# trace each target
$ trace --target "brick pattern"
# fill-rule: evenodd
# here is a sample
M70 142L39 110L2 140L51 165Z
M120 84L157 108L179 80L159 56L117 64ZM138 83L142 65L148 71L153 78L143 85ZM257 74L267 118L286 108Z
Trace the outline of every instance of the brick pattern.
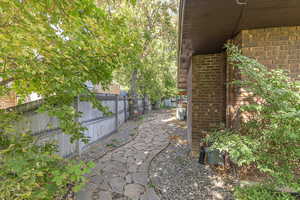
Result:
M0 97L0 109L4 109L10 107L12 107L17 105L17 98L15 94L13 93L9 94L10 95Z
M293 80L300 80L300 26L296 27L284 27L270 28L247 30L242 31L234 38L233 42L241 47L243 55L256 59L270 69L285 69ZM253 100L242 88L228 86L227 89L227 117L226 115L227 126L233 128L239 128L240 122L246 115L239 113L239 106ZM229 64L227 67L227 83L235 79L243 79L239 75L238 71L235 71Z
M189 130L189 136L192 147L192 151L195 153L199 153L199 144L201 139L205 137L207 132L213 128L219 127L221 123L225 123L225 70L226 66L225 61L225 56L224 52L219 54L197 55L192 58L191 78L191 84L188 83L191 96L190 95L189 110L189 119L191 124L191 128Z
M291 78L295 80L300 80L300 26L296 27L290 27L270 28L250 30L246 30L242 31L242 48L243 54L250 57L255 58L261 63L265 65L270 69L280 68L288 71Z
M189 97L188 114L188 128L189 138L193 152L199 152L199 145L201 140L210 129L217 127L222 123L226 122L227 127L232 128L238 128L242 119L248 118L246 113L240 113L239 109L240 105L246 104L254 100L251 95L246 93L245 89L228 84L225 87L225 82L229 83L234 80L240 80L243 78L238 71L226 63L226 53L219 54L199 55L192 57L192 65L189 70L188 81L188 93ZM286 27L245 30L241 31L232 41L241 48L244 55L257 59L261 63L271 69L279 68L287 71L293 80L300 80L300 26L296 27Z
M192 116L193 112L192 97L192 79L193 73L192 75L193 70L193 66L191 65L187 74L187 93L188 97L187 114L187 123L188 139L191 149L192 147Z

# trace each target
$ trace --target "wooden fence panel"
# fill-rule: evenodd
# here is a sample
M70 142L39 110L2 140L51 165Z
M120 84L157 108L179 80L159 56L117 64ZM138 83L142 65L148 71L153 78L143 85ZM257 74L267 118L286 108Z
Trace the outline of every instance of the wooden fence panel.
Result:
M90 138L89 143L85 144L81 142L70 143L70 136L63 133L59 128L59 122L56 118L50 117L45 113L37 113L36 109L44 102L41 100L18 106L10 109L17 109L25 113L23 119L16 124L16 128L18 132L25 131L31 131L33 135L38 136L38 143L41 144L51 141L55 141L58 146L58 154L64 157L69 157L81 152L97 141L117 131L117 130L129 117L129 109L128 98L113 95L97 95L97 99L102 103L102 105L107 107L111 114L105 115L103 112L93 108L89 102L79 101L75 101L74 105L76 109L82 113L82 116L78 120L87 130L83 133ZM139 112L142 113L144 108L143 99L138 99ZM147 104L151 104L148 101Z

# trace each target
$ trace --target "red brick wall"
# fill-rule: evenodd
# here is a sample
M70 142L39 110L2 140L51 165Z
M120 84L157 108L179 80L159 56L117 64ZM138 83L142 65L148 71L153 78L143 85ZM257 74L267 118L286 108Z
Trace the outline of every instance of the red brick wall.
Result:
M4 109L10 107L16 106L17 102L17 100L16 95L12 93L13 94L11 94L7 96L0 97L0 109Z
M288 71L290 76L295 80L300 80L299 76L300 74L300 26L296 27L291 27L269 28L252 30L248 30L242 31L242 48L243 54L250 57L255 58L261 63L265 65L270 69L280 68Z
M189 107L189 119L191 124L191 128L189 130L189 135L190 141L192 145L192 149L194 153L199 153L199 144L202 138L204 138L207 132L213 128L219 127L221 123L225 123L225 73L226 71L225 56L224 52L219 54L197 55L192 57L192 67L189 73L191 77L190 83L188 84L189 88L189 94L193 94L190 98Z
M192 78L193 66L190 66L187 77L187 93L188 97L187 114L187 123L188 139L190 146L192 143L192 116L193 112L192 97ZM192 147L191 145L190 147Z
M274 69L279 68L287 71L293 80L300 80L300 26L296 27L286 27L270 28L247 30L241 31L234 40L235 43L240 46L244 55L257 59L261 63L268 67L270 69ZM234 128L238 127L240 122L241 114L238 109L240 105L246 103L251 100L243 89L229 86L227 89L227 125ZM229 82L234 79L241 79L241 78L236 70L235 72L231 66L227 66L227 81Z
M226 64L226 55L222 53L220 54L198 55L192 57L192 66L190 69L188 77L188 93L189 97L188 114L188 127L189 139L194 153L199 152L199 145L201 140L209 130L218 126L226 121L227 127L236 128L240 125L241 119L246 113L239 113L239 106L254 100L246 93L245 89L230 85L225 86L225 82L229 83L233 80L238 79L242 79L238 71L231 66ZM282 27L278 28L270 28L247 30L242 31L232 40L235 44L240 46L244 55L257 59L261 63L265 65L270 69L280 68L287 70L290 76L294 80L300 80L300 27Z

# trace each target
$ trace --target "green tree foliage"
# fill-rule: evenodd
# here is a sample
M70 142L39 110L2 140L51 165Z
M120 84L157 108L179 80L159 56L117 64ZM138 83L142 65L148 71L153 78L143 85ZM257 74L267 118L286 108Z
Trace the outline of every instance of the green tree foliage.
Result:
M119 67L136 60L140 49L138 32L127 25L128 17L122 13L110 13L96 6L94 0L0 0L0 96L4 96L11 92L17 93L19 99L19 103L23 103L26 97L32 93L36 93L45 99L38 112L44 112L59 119L60 127L64 133L71 135L72 141L77 140L88 141L82 133L84 129L74 119L80 115L73 107L75 97L82 95L98 109L105 110L85 85L86 81L90 81L95 84L99 83L105 87L110 83L113 77L112 72ZM0 199L53 199L62 197L70 185L76 190L84 181L81 175L86 172L83 164L75 164L70 161L65 161L55 155L57 149L51 144L37 145L36 140L27 133L14 131L14 122L22 117L22 113L0 110Z
M135 30L140 37L139 46L140 44L140 53L136 60L130 60L133 61L115 71L114 75L114 79L130 90L133 90L140 95L149 95L153 101L165 97L176 95L176 60L177 38L177 1L164 1L160 0L156 1L148 0L141 0L132 5L121 1L104 1L99 4L103 5L107 5L106 2L110 5L106 8L112 12L128 13L126 15L132 19L127 21L129 27Z
M213 148L229 152L231 159L240 166L252 164L258 168L259 170L267 175L266 182L275 188L283 188L288 187L300 193L300 177L299 179L300 154L300 86L299 82L292 81L284 71L279 69L270 71L266 67L254 60L242 55L239 49L232 45L228 45L228 58L230 63L240 71L243 80L237 80L232 83L243 88L250 94L261 100L259 101L249 102L249 105L245 105L241 107L241 112L247 112L251 117L242 123L240 129L236 130L228 130L218 131L211 135L209 139L214 143ZM253 188L247 192L254 195ZM290 199L288 197L279 199ZM252 199L250 198L239 198L242 199ZM241 192L237 195L241 196Z
M176 70L177 30L177 1L150 1L144 0L138 5L137 12L140 13L139 19L141 20L141 27L144 34L144 47L141 61L142 65L138 71L138 88L139 94L149 94L152 100L157 100L166 97L172 96L176 94Z
M55 116L62 120L61 127L65 133L73 134L73 139L83 138L80 127L77 123L69 124L76 115L72 106L73 98L80 94L84 95L101 109L101 105L97 104L92 95L85 86L85 81L90 81L95 84L100 83L104 87L108 85L112 79L112 72L125 61L135 58L137 48L135 34L127 26L125 16L115 16L109 15L103 10L96 7L92 0L76 1L65 0L21 1L16 0L10 1L1 1L0 16L1 14L0 25L1 29L0 36L0 76L3 80L1 84L0 95L4 95L11 91L17 92L21 103L30 93L35 92L47 100L40 109L48 112L51 116ZM4 83L11 82L8 88Z
M25 134L14 137L5 138L1 137L0 166L0 199L11 200L47 200L60 199L73 191L78 191L80 187L87 181L83 175L89 172L89 169L93 167L94 163L73 162L75 161L65 160L55 154L56 152L56 147L54 144L36 145L35 139L29 135Z

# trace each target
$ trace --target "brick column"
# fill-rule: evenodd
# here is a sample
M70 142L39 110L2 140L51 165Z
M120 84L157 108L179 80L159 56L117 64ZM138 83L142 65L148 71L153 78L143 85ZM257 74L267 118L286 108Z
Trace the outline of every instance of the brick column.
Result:
M189 120L191 124L189 131L189 136L192 147L193 154L197 154L199 151L199 146L202 138L206 136L207 131L219 127L223 123L225 123L225 74L226 71L225 56L223 52L218 54L198 55L192 57L192 67L190 70L189 75L191 79L189 84L189 92L190 96L189 105Z

